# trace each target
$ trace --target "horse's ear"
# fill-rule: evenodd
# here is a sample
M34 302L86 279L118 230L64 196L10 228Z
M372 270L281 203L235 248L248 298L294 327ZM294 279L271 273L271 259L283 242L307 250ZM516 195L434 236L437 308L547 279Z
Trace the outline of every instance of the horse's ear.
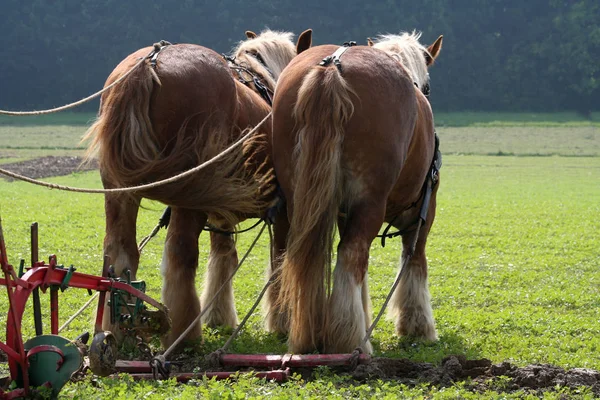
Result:
M433 63L438 56L442 48L443 36L444 35L440 35L436 41L431 45L427 48L427 51L425 55L426 61L428 66L433 64Z
M258 35L252 31L249 30L245 32L247 38L249 39L253 39L257 37Z
M369 47L375 46L374 45L374 43L372 39L371 38L367 38L367 43Z
M310 48L312 44L312 29L307 29L299 35L296 46L297 54L299 54L306 50Z

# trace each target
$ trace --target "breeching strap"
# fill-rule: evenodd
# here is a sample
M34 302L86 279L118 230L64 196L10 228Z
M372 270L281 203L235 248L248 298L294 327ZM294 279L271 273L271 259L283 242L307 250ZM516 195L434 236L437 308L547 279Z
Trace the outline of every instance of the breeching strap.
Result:
M346 42L341 46L331 55L324 58L318 65L325 67L332 63L333 63L340 72L342 71L341 62L341 56L351 47L355 46L357 42L352 41Z

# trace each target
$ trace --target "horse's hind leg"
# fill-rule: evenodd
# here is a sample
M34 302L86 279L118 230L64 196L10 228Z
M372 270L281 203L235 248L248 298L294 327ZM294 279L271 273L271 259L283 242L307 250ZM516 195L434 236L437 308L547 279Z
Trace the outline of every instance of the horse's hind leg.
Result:
M430 207L430 214L427 221L420 230L414 253L408 263L398 286L391 300L390 315L395 322L397 335L401 335L417 337L432 341L438 339L435 327L427 278L427 262L425 251L427 236L433 221L435 210L435 199L433 195ZM416 233L414 232L402 236L403 248L401 263L403 263L408 255Z
M368 301L365 302L364 296L368 296L368 291L363 286L367 285L366 279L370 246L384 220L385 204L377 204L364 202L351 207L338 248L337 262L333 276L333 287L331 296L328 303L325 327L324 350L329 353L346 353L351 352L362 344L370 318L368 310ZM366 353L372 353L372 348L368 341L362 348Z
M232 280L228 280L238 264L238 258L234 239L232 235L210 232L210 252L207 269L204 280L204 289L201 298L201 303L205 307L215 298L203 317L201 321L211 327L223 326L236 327L238 322L234 299ZM219 224L218 228L224 231L232 231L234 227L229 224ZM222 285L224 285L223 289L217 294Z
M369 293L368 282L368 270L365 274L364 281L362 285L361 294L363 308L365 315L365 323L367 327L371 325L371 314L372 306L370 297ZM341 214L338 218L338 229L340 238L343 237L345 227L346 223L346 216Z
M106 230L104 242L104 254L108 257L108 261L113 267L117 277L122 277L125 270L131 271L131 278L135 280L139 261L139 253L136 241L136 221L140 203L140 198L134 196L122 194L109 194L105 195ZM103 329L112 331L114 334L118 335L117 329L110 324L110 313L106 307L103 316Z
M265 303L266 327L267 331L276 333L282 335L287 335L289 331L289 327L290 319L289 310L283 310L278 300L280 295L281 283L279 278L281 274L281 266L286 246L287 235L289 230L289 222L285 205L277 214L274 226L274 234L272 246L272 258L269 265L267 273L269 279L274 279L267 290Z
M164 250L161 269L163 276L163 283L162 296L163 302L169 309L172 322L172 327L169 333L161 339L164 347L171 345L188 327L199 314L201 308L195 285L195 280L198 263L198 239L207 219L206 214L198 211L173 207ZM202 333L199 321L185 338L191 340L201 337Z

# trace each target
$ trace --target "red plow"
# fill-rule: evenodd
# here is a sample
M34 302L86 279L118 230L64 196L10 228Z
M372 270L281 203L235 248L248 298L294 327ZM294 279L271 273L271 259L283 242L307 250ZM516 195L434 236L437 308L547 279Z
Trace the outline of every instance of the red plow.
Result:
M293 368L311 368L319 366L349 366L367 363L371 360L366 354L294 355L249 355L212 353L212 365L216 365L215 371L193 372L172 372L171 367L175 365L161 356L155 356L151 362L118 360L116 340L112 333L102 330L102 323L105 313L110 313L111 323L116 324L122 329L163 335L169 327L168 311L163 305L146 294L144 282L117 278L111 272L111 268L105 259L102 276L95 276L77 272L73 266L66 268L58 264L56 255L50 256L48 262L38 260L38 228L36 223L31 226L31 266L26 268L22 259L18 271L9 264L0 220L0 264L3 276L0 280L0 287L5 287L8 299L8 307L6 321L6 342L0 342L0 348L7 356L10 376L0 380L0 399L12 399L31 395L41 387L52 392L54 398L64 385L74 376L88 368L95 374L105 376L117 373L128 373L135 379L154 379L175 378L179 383L205 376L210 378L223 379L231 378L242 369L267 380L284 381L289 377ZM89 333L84 333L72 341L59 335L59 293L68 288L86 289L90 295L96 291L98 304L92 342L88 347ZM27 304L31 298L36 336L28 340L23 339L22 324ZM43 333L40 291L50 295L50 334Z

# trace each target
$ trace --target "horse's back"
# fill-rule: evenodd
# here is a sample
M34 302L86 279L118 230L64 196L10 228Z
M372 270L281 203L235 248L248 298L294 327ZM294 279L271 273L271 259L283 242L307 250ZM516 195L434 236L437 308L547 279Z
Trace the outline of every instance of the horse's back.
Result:
M228 67L222 56L212 50L198 45L186 44L168 46L162 50L157 59L156 72L161 84L160 89L154 92L151 108L154 117L167 115L172 121L198 113L203 114L198 116L205 117L217 113L227 120L234 117L236 101L231 101L236 98L236 88Z
M230 100L236 96L236 88L228 67L223 57L214 51L200 45L190 44L174 44L162 47L154 61L145 61L150 63L159 84L153 92L150 106L153 119L169 115L169 120L179 120L187 117L192 113L225 113L229 119L233 117L235 101ZM143 58L148 56L153 48L145 47L131 54L118 64L106 81L106 87L132 68Z
M415 127L418 112L414 85L409 75L402 65L383 51L364 46L356 46L346 50L340 58L340 75L347 84L353 108L352 116L344 126L342 163L347 171L389 171L387 182L389 186L394 183L405 160ZM311 48L297 56L283 72L278 83L274 102L273 145L276 150L274 159L292 159L299 128L294 113L294 108L298 101L299 90L308 74L315 68L324 68L318 66L323 59L333 54L340 46L324 45ZM314 100L322 102L322 107L329 107L328 100L321 97ZM288 163L288 168L281 167L283 174L293 174ZM334 63L325 68L336 68Z

